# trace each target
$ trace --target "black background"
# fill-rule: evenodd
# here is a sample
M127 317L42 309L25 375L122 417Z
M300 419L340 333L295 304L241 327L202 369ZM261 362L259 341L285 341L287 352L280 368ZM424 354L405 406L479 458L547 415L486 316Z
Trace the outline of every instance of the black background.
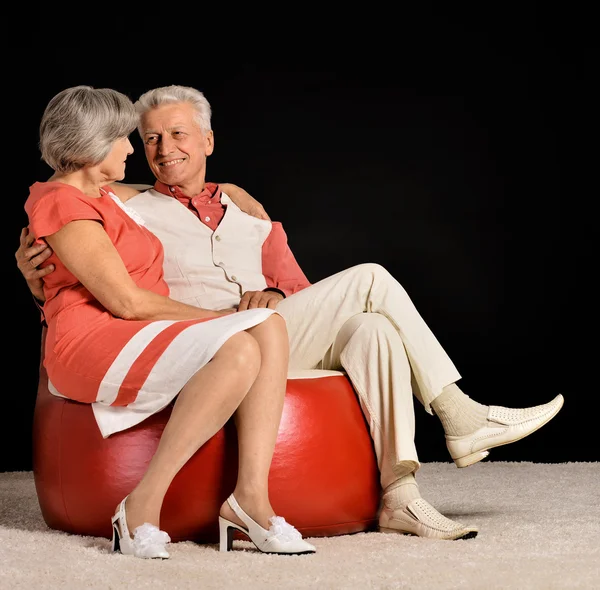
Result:
M35 16L35 40L5 47L10 58L5 75L20 80L15 93L4 94L9 106L5 143L5 236L6 358L0 471L31 470L31 427L38 375L40 326L37 311L14 261L29 185L50 175L37 150L38 123L46 103L60 89L79 84L116 88L135 99L148 88L170 84L192 85L205 93L212 106L216 150L209 160L207 180L239 183L262 202L273 219L282 221L295 256L312 283L362 261L382 264L401 282L461 372L461 389L481 403L522 407L546 402L561 391L566 404L556 419L530 438L493 451L493 460L551 462L599 460L598 444L591 437L598 427L597 410L595 303L596 256L592 256L593 202L597 197L597 96L592 85L595 49L586 13L537 13L533 5L520 4L514 9L442 13L432 9L396 15L376 11L324 21L321 15L296 8L289 15L271 14L273 22L217 19L161 19L160 15L110 22L96 34L75 17L61 18L42 7ZM448 461L441 425L416 402L417 446L422 461ZM126 182L152 182L137 135L132 136L135 152L128 161Z

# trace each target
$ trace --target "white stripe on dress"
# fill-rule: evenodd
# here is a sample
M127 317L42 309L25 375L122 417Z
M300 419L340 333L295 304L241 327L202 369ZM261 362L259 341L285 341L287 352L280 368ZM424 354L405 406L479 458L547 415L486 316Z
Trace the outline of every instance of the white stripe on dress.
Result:
M112 406L106 401L93 402L92 406L99 428L104 438L141 422L149 416L165 408L198 370L208 363L223 344L233 335L261 323L277 311L266 308L257 308L235 313L206 322L190 325L172 339L151 370L143 386L139 391L136 400L125 406Z
M129 372L133 364L144 351L152 340L165 329L176 322L173 320L158 320L147 325L134 335L121 350L107 371L98 390L96 401L101 403L110 405L116 400L120 388L125 378Z

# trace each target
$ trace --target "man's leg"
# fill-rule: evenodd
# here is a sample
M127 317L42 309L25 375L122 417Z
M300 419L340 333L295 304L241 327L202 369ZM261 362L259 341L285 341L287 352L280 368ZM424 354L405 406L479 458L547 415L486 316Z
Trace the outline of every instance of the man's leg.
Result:
M562 405L562 395L550 402L533 408L518 409L482 406L463 393L454 383L461 378L458 371L432 332L418 312L404 288L381 265L368 263L355 266L335 274L282 301L277 308L286 320L290 339L290 369L305 369L321 366L324 356L334 342L342 326L353 316L363 313L378 313L387 319L399 336L409 361L415 384L413 391L428 413L439 415L446 434L447 445L451 455L459 467L467 466L484 458L492 447L516 441L534 431L553 417Z
M420 465L414 442L415 428L414 408L411 384L411 369L400 337L385 317L376 313L361 313L352 317L342 326L334 342L325 355L321 365L323 369L345 371L353 385L368 423L378 462L381 485L384 490L403 476L416 472Z
M417 310L404 288L380 265L367 263L355 266L326 278L280 302L276 310L285 317L290 337L290 369L304 369L317 367L333 343L343 324L353 316L362 313L378 313L385 316L400 336L418 385L420 400L428 412L432 414L431 403L445 386L460 379L460 374Z
M452 521L441 514L422 497L414 475L420 466L414 443L414 416L413 395L411 383L412 371L400 336L391 324L383 315L376 313L360 313L349 319L341 328L333 344L325 355L321 366L325 369L342 370L346 372L356 391L364 414L368 422L378 462L381 484L383 492L379 518L380 530L449 540L476 536L478 529Z

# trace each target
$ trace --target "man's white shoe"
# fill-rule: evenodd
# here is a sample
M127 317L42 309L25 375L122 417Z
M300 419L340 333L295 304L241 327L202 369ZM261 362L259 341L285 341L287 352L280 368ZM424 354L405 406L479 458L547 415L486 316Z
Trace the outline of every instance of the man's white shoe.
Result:
M383 507L379 517L379 532L404 534L437 539L448 540L466 539L475 537L478 533L477 527L463 525L449 519L441 514L423 498L418 498L409 502L401 508L393 509Z
M461 436L454 436L446 435L447 447L452 458L458 467L467 467L487 457L489 453L489 449L517 441L529 435L551 420L563 406L564 398L560 393L552 401L542 405L526 408L506 408L498 406L490 406L487 418L487 424L473 433Z

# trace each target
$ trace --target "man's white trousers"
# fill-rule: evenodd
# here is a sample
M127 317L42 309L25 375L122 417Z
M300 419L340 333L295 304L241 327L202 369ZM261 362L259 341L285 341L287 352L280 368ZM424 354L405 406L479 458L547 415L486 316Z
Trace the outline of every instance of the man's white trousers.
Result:
M290 369L324 369L345 371L356 391L370 429L381 475L381 486L385 488L400 477L418 469L419 461L414 442L415 428L413 393L431 414L430 404L448 384L456 382L461 376L399 282L384 268L377 264L368 263L355 266L320 281L280 302L276 310L286 319L290 342Z

